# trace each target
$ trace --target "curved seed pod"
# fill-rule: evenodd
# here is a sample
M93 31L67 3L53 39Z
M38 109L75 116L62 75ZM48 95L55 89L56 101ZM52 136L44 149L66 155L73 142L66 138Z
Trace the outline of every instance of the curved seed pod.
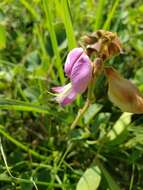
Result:
M114 68L110 67L105 67L105 73L107 77L108 81L108 94L109 98L113 104L120 108L123 112L137 113L138 114L143 113L143 97L142 95L136 86L130 81L122 77Z

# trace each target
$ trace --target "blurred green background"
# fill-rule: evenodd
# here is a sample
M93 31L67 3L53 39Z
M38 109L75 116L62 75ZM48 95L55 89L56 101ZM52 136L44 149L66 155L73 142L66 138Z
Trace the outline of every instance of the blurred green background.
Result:
M75 47L80 46L82 36L100 29L106 29L117 33L123 45L124 53L105 63L113 66L117 69L127 78L131 79L139 88L143 93L143 0L137 0L65 0L1 0L0 3L0 139L0 190L7 190L86 190L143 190L143 119L142 115L135 115L123 113L109 102L107 95L107 83L104 76L100 76L95 85L95 91L96 101L88 109L79 123L76 129L70 130L70 126L78 111L84 104L86 97L86 93L76 101L70 105L63 108L54 101L52 96L48 93L52 86L64 84L67 82L64 74L63 67L68 51Z

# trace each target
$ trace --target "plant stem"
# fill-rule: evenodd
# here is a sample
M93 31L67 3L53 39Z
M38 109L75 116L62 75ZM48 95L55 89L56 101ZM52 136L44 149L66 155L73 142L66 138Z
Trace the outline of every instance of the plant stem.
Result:
M74 129L81 118L84 114L88 108L91 102L92 94L93 90L93 86L95 82L96 78L96 76L94 75L90 82L88 89L87 95L87 99L82 109L79 109L78 113L75 119L71 125L71 127L69 128Z
M29 179L18 178L14 177L8 177L4 178L0 178L0 181L13 182L14 181L16 183L24 183L29 184L29 183L33 184L33 181ZM47 186L52 187L50 186L57 188L55 187L60 188L67 185L65 184L60 184L54 183L50 183L42 181L36 181L38 180L34 181L36 185Z
M74 129L75 128L80 119L83 115L89 106L90 105L90 101L87 97L87 99L82 109L79 110L77 116L71 125L71 127L69 128Z

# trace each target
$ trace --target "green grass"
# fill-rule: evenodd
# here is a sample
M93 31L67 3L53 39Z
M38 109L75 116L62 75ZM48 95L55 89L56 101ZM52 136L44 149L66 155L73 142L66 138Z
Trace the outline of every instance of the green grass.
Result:
M51 1L48 2L48 1L43 0L43 7L46 17L46 24L48 31L49 29L50 37L51 41L53 50L54 52L56 63L56 65L55 63L60 79L61 82L64 83L64 76L63 71L61 65L62 63L61 62L60 53L59 55L58 45L56 37L56 35L53 24L53 17L52 12L53 2Z
M143 190L143 179L143 119L141 115L123 113L110 102L107 96L107 82L103 75L98 78L95 84L94 94L97 100L93 102L80 120L77 128L71 130L70 126L86 99L86 93L70 105L66 107L62 107L56 103L51 93L51 87L65 84L69 82L65 75L63 68L65 60L69 50L82 44L82 36L98 29L104 29L116 32L120 38L125 53L116 57L104 64L110 64L120 71L125 77L131 79L139 88L143 92L143 78L142 74L143 60L143 38L142 25L143 5L142 0L137 1L105 0L96 0L98 1L86 0L82 1L78 0L73 1L69 0L22 0L18 1L12 0L4 0L0 2L0 140L0 190L30 190L34 189L43 190L96 190L92 183L96 181L96 189L103 190ZM90 183L88 189L86 182Z

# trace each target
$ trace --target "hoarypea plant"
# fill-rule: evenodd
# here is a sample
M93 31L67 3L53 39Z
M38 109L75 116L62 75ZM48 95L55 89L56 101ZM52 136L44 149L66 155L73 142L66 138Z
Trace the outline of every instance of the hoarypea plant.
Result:
M124 112L139 113L143 113L143 98L137 87L132 83L128 80L124 78L112 67L104 66L105 61L115 55L122 53L121 43L116 33L113 33L109 31L100 30L84 37L83 40L85 49L81 48L76 48L70 51L68 55L65 63L64 70L67 76L70 80L70 83L64 86L56 87L52 87L53 91L57 92L56 96L56 100L63 106L72 103L75 99L78 93L82 94L88 87L87 98L84 107L80 109L76 117L71 126L73 129L77 124L79 120L90 105L92 98L93 88L95 84L96 78L99 75L104 72L107 78L108 84L108 95L111 102L118 107Z

